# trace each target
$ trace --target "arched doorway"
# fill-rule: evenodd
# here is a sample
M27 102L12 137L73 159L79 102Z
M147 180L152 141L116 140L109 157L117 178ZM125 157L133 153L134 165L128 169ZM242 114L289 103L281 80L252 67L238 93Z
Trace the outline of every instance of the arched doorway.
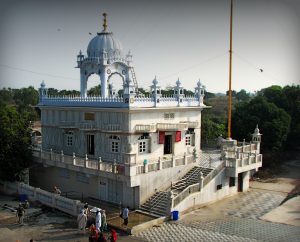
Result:
M87 95L90 96L100 96L101 94L101 93L100 76L94 73L90 75L89 75L87 79Z
M123 95L123 85L125 80L123 76L119 73L117 72L113 72L108 78L107 83L108 81L108 85L110 92L110 96L111 94L111 88L112 86L114 90L115 88L116 95L121 96Z

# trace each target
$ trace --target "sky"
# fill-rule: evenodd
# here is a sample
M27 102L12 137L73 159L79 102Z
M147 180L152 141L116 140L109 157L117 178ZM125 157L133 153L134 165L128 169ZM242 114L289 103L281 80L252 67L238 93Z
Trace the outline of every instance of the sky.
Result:
M102 30L103 12L108 13L108 27L122 44L125 55L130 50L133 55L133 62L139 86L148 89L156 75L161 87L174 86L178 77L186 89L193 90L199 78L209 92L224 92L228 91L229 61L229 26L230 0L187 0L183 1L171 0L125 0L85 0L0 0L0 88L6 87L17 88L32 86L38 88L42 80L50 87L58 89L80 89L79 69L75 68L77 55L80 49L85 54L89 42L97 32ZM234 0L233 19L233 58L232 89L237 90L243 89L253 92L272 85L287 85L300 84L300 0ZM97 77L93 76L88 80L88 88L99 84Z

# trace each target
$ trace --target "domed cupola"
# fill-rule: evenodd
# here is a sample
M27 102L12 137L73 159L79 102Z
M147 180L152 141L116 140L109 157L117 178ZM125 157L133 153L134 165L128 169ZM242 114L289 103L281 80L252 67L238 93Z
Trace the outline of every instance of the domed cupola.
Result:
M105 12L103 15L104 17L103 30L101 33L97 33L97 36L96 36L90 41L87 49L87 53L88 57L101 57L106 54L107 54L107 58L117 57L121 57L122 55L122 46L119 40L118 40L114 37L112 32L108 31L106 18L107 14Z

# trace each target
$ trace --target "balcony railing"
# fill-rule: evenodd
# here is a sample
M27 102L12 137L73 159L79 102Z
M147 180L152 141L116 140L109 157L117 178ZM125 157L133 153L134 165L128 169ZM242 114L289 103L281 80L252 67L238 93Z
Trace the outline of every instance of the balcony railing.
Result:
M155 124L145 125L141 124L137 124L136 126L135 124L135 131L140 132L156 132L156 126Z
M104 157L104 162L101 157L99 160L84 157L76 156L76 154L70 155L66 155L63 151L59 152L56 152L52 150L43 150L39 148L34 147L32 150L33 157L37 158L36 161L44 163L48 165L66 167L62 164L67 164L69 169L72 169L72 167L81 167L93 171L101 171L123 175L129 176L133 176L154 171L170 168L178 166L183 166L192 163L196 161L194 156L185 154L180 156L176 156L160 157L154 160L150 160L146 163L140 160L136 162L136 156L133 160L135 161L133 163L129 162L124 164L122 160L123 155L120 155L113 157L108 154ZM114 161L108 163L108 161L113 159L114 157Z
M252 164L261 163L262 161L262 154L253 154L246 157L239 158L231 157L227 157L226 160L226 167L233 168L239 168L248 166Z
M184 130L188 129L188 127L187 123L157 123L157 130L169 131L173 131Z
M77 156L73 152L73 156L67 155L63 153L63 150L59 153L51 150L43 150L35 148L33 148L32 153L35 158L39 158L37 160L44 163L49 163L53 165L66 164L73 166L82 167L93 170L102 171L120 174L124 175L125 171L124 166L125 165L114 162L104 162L100 157L99 160L91 159L90 160L87 156L85 157L81 157ZM122 168L120 167L123 166Z

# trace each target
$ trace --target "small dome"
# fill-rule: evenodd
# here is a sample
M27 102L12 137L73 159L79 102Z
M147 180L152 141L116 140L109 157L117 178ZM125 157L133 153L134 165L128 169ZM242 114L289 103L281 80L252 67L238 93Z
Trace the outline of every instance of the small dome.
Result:
M197 81L197 86L200 87L202 87L202 82L201 84L200 78L198 82Z
M158 83L156 76L155 76L154 80L152 82L155 87Z
M255 130L254 129L254 134L260 135L260 131L258 127L258 125L257 123Z
M176 86L179 87L181 86L181 83L178 77L178 80L176 82Z
M97 34L90 42L87 49L87 53L88 57L101 57L103 52L107 53L109 57L113 55L122 55L122 46L120 42L115 38L114 37L112 32L103 31L103 32Z

